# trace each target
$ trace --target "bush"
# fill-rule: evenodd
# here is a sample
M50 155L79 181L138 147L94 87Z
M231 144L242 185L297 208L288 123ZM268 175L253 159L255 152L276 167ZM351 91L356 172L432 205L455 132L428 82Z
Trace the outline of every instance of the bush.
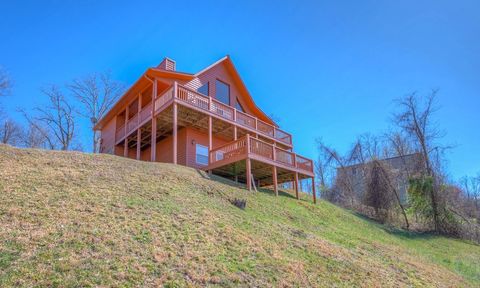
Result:
M409 199L409 212L418 216L424 221L428 228L434 231L457 237L461 236L461 221L455 215L450 208L446 200L446 195L442 195L442 193L437 193L443 191L442 186L435 187L435 181L433 177L427 176L416 178L410 179L408 191Z

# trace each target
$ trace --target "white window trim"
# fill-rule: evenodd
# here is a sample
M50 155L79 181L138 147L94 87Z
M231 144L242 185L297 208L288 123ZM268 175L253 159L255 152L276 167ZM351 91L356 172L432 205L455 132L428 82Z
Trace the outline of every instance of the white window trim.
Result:
M205 166L208 165L208 158L209 156L208 147L197 143L195 146L195 162L196 164ZM207 151L207 155L199 154L198 152L198 148L199 146L203 148ZM206 157L207 160L206 163L199 161L198 156L202 156Z

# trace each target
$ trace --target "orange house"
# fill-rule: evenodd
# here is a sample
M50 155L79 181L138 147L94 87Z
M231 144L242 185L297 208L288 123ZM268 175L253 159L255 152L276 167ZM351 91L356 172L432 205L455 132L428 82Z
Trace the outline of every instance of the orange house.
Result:
M101 131L101 153L108 153L140 160L173 163L201 169L246 184L249 190L254 186L273 186L276 196L278 183L293 182L298 199L298 180L314 177L312 161L293 152L292 136L283 130L259 108L257 107L230 58L227 56L197 73L193 74L176 71L175 62L167 57L157 67L148 69L119 100L113 107L97 124L93 129ZM314 186L312 184L314 201L316 201Z

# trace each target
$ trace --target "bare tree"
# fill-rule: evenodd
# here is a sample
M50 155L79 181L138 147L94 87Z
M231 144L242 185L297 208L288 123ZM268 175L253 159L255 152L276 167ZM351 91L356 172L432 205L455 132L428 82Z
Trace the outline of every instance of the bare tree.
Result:
M10 89L12 85L11 80L4 68L0 67L0 96L4 96L8 94Z
M333 202L342 203L347 206L354 207L356 202L355 186L355 182L349 173L347 166L352 164L353 155L355 150L355 145L347 156L343 156L334 149L324 144L321 139L317 139L317 144L319 155L321 162L317 167L322 166L324 179L327 174L327 169L332 170L336 170L335 182L329 194L325 194L321 197L324 197L328 200Z
M465 206L463 210L471 217L480 220L480 174L476 177L469 177L465 176L460 179L460 184L466 200Z
M1 125L0 130L0 143L7 144L14 146L18 145L21 143L23 136L23 131L22 127L18 123L11 119L5 119Z
M441 219L440 218L441 209L439 207L441 199L439 197L440 186L439 177L441 175L439 166L441 153L448 147L443 147L437 144L438 140L443 137L443 132L439 130L433 120L433 114L437 111L436 104L436 99L437 91L433 90L430 94L423 98L414 93L410 94L403 98L398 100L400 111L394 115L394 123L407 135L411 138L418 151L422 154L425 170L425 175L433 178L433 187L430 191L430 198L433 220L435 231L439 231Z
M38 106L33 109L37 113L32 116L25 112L25 110L21 110L27 121L29 123L30 129L33 129L37 139L43 138L48 148L52 149L69 150L75 135L75 126L73 106L68 102L58 87L53 85L41 90L49 99L49 104L44 107ZM32 144L38 142L33 140Z
M23 142L23 146L30 148L34 148L55 149L55 145L49 142L50 138L48 136L48 130L37 123L29 123L28 127L24 133Z
M111 79L110 75L106 73L101 74L93 74L81 79L75 79L67 86L77 100L82 104L83 108L80 113L84 117L90 120L92 127L92 149L93 153L97 153L99 150L100 135L98 131L94 131L93 128L97 123L113 105L121 95L125 87L120 83Z
M367 183L367 187L366 192L364 196L364 203L368 206L374 208L376 216L380 221L385 222L387 218L388 214L388 210L392 207L393 203L393 193L392 189L391 180L386 168L380 160L374 160L368 163ZM408 226L408 220L407 223Z

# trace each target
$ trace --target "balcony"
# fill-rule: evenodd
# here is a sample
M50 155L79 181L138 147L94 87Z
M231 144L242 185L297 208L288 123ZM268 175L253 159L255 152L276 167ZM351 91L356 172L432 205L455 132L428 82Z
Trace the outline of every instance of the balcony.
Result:
M126 126L124 124L117 128L115 135L115 138L116 144L124 139L126 135L128 136L129 135L144 124L150 120L151 120L152 112L152 103L149 103L149 104L142 108L140 111L127 121Z
M258 134L275 141L281 142L281 143L290 147L292 146L292 138L290 134L257 118L242 112L232 107L222 103L212 98L199 93L181 85L177 85L177 93L174 93L174 87L171 88L155 100L155 111L159 111L174 99L181 104L200 111L209 113L213 116L234 124L256 134Z
M224 104L210 97L201 94L186 87L179 85L175 85L154 100L154 108L151 103L146 106L134 116L128 120L125 128L125 124L117 128L115 139L117 144L149 120L153 112L157 114L170 105L175 101L181 105L185 106L210 115L230 123L246 130L253 134L257 134L273 141L278 142L288 147L292 147L292 138L290 134L257 118L242 112L230 106Z
M252 137L247 134L246 136L222 146L214 149L209 152L209 165L206 169L208 170L213 169L248 158L304 174L313 177L313 162L309 159L292 152L285 150L263 141Z

